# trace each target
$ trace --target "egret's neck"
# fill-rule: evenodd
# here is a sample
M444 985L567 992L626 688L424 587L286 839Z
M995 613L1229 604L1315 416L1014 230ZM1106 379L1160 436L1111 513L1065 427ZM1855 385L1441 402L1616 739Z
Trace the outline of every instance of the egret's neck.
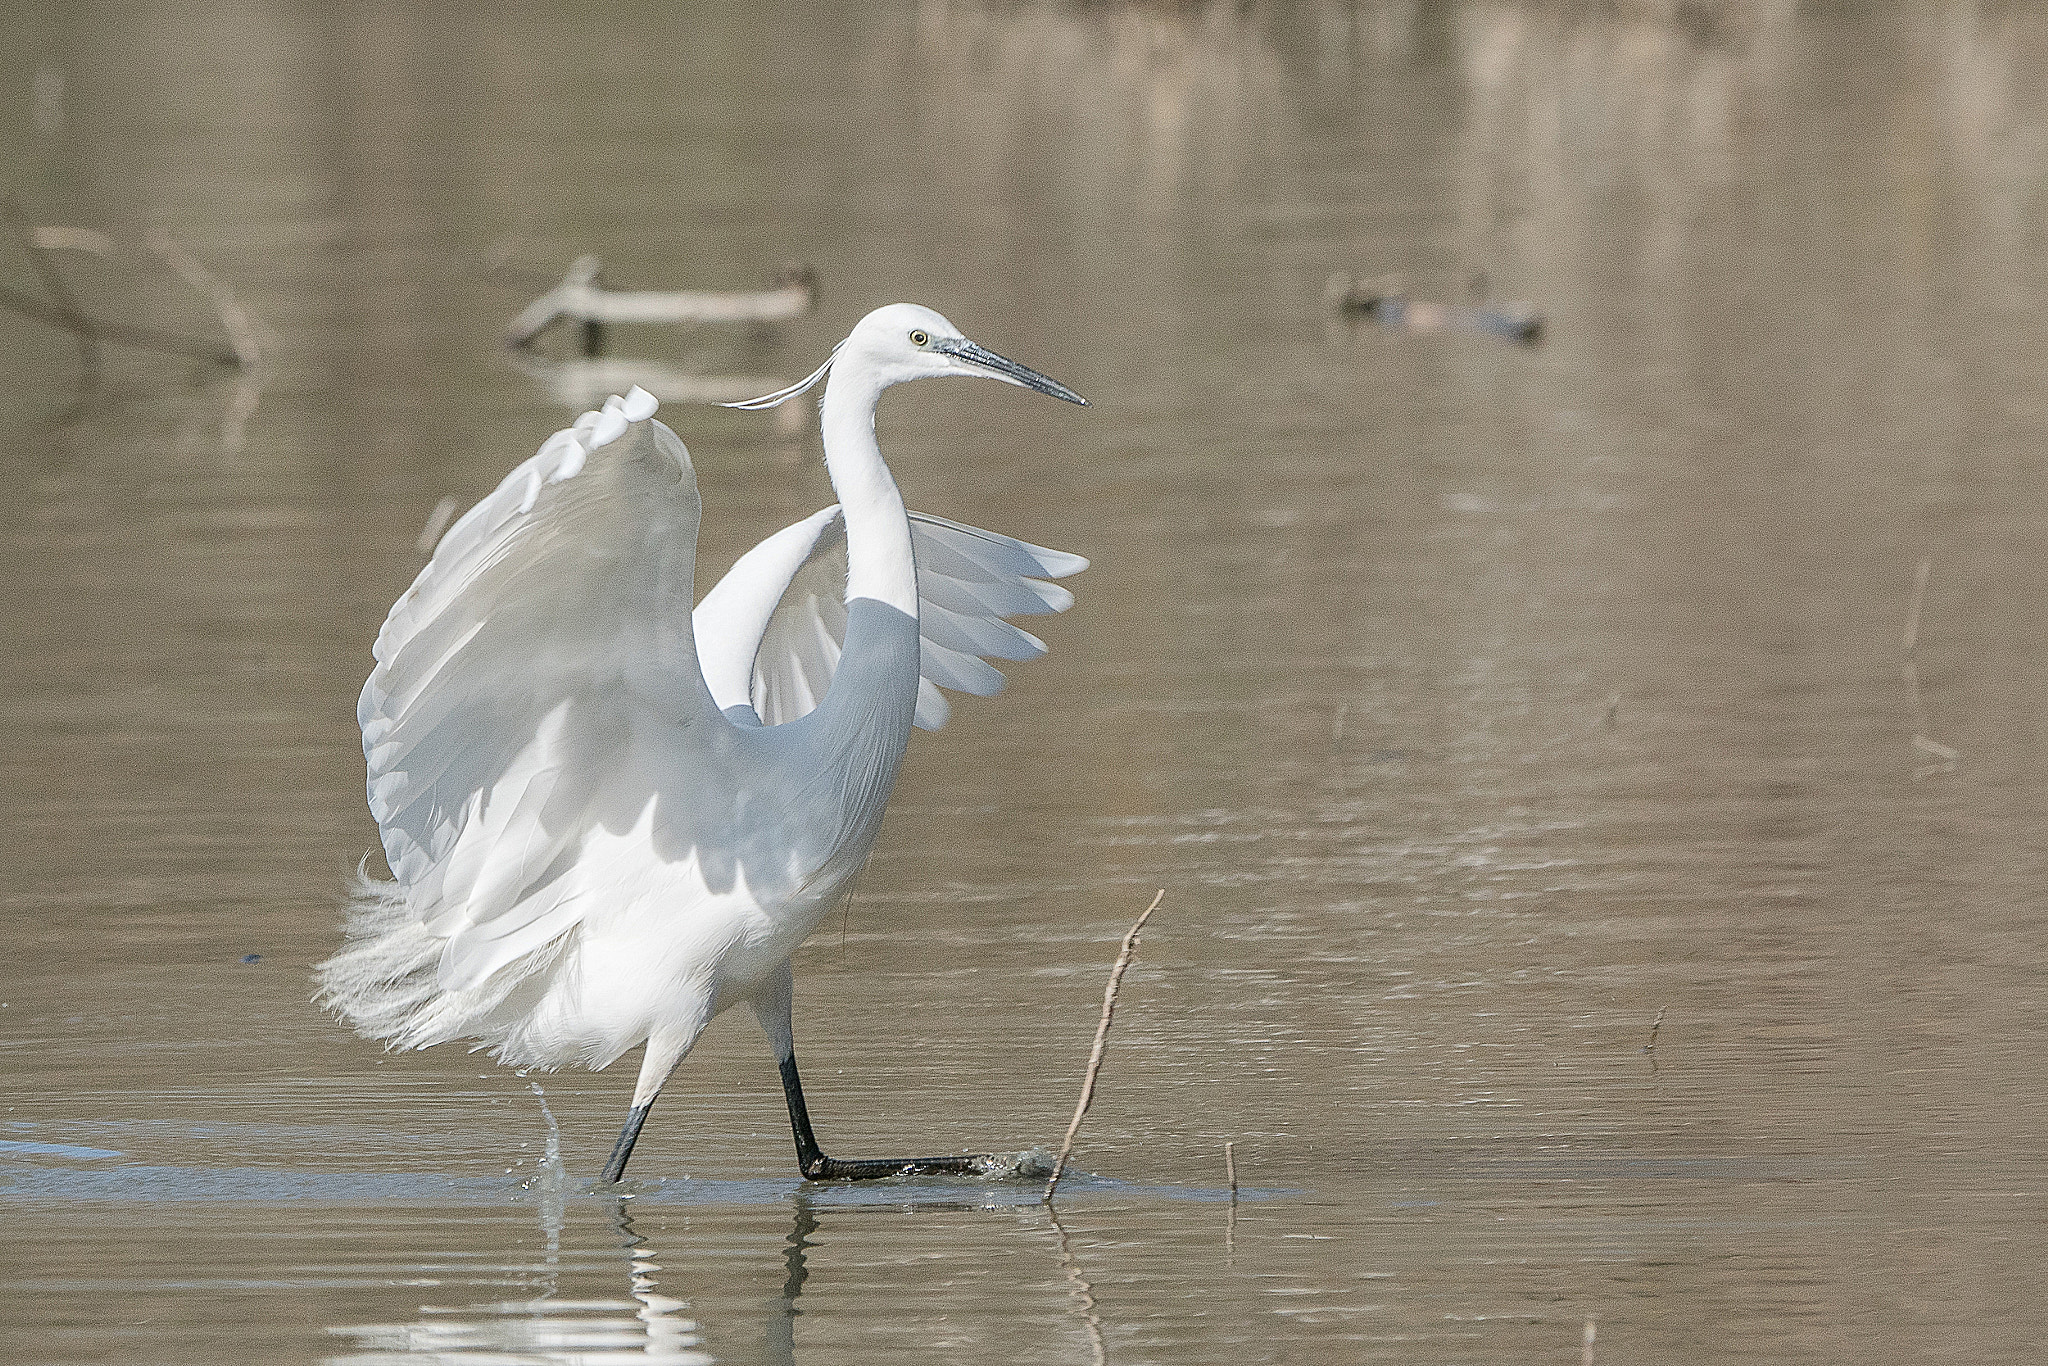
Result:
M869 376L835 368L828 381L821 407L822 436L829 478L844 510L849 568L846 599L872 598L917 618L918 600L909 524L902 497L880 453L874 429L875 408L882 386Z

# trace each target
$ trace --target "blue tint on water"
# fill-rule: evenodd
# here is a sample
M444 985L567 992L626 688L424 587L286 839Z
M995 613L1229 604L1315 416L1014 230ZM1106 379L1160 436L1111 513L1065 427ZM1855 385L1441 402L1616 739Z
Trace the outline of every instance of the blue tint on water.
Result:
M57 1201L302 1203L348 1205L379 1201L427 1202L445 1205L506 1205L547 1196L528 1179L399 1172L314 1172L260 1168L137 1165L92 1169L0 1165L0 1200ZM982 1180L927 1177L814 1185L795 1177L715 1180L683 1178L627 1182L619 1192L599 1191L591 1180L578 1181L569 1199L626 1197L638 1205L763 1206L784 1204L797 1194L817 1206L1020 1208L1040 1202L1042 1179ZM1229 1189L1140 1183L1069 1173L1061 1182L1060 1201L1106 1196L1187 1202L1229 1202ZM101 1157L121 1154L63 1144L0 1144L0 1154L13 1152L55 1156ZM1298 1193L1279 1189L1240 1189L1239 1201L1252 1202Z
M7 1140L0 1140L0 1156L39 1156L62 1157L83 1160L95 1160L124 1156L120 1151L68 1144Z

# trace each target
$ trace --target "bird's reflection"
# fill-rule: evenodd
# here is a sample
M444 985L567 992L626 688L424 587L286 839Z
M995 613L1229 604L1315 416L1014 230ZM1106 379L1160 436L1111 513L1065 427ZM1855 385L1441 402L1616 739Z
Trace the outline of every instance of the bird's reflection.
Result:
M578 1298L561 1294L563 1275L581 1270L577 1254L564 1252L560 1242L567 1205L558 1194L543 1190L539 1214L547 1245L541 1265L528 1269L538 1274L540 1292L526 1299L483 1302L457 1307L423 1306L414 1322L339 1326L329 1331L355 1340L356 1350L327 1359L336 1366L434 1363L438 1366L541 1366L632 1361L639 1366L705 1366L717 1359L704 1348L699 1323L688 1315L689 1303L660 1291L661 1256L649 1239L637 1232L624 1199L608 1200L605 1213L625 1255L626 1297ZM800 1211L794 1247L807 1229L808 1211ZM784 1296L783 1320L794 1317L792 1291ZM776 1361L793 1359L786 1346ZM776 1341L777 1325L771 1319L770 1340ZM797 1252L797 1280L800 1284L801 1252Z
M564 1275L580 1271L577 1254L563 1252L561 1236L567 1207L560 1197L543 1191L538 1216L547 1243L538 1267L539 1293L526 1299L481 1302L459 1307L421 1306L421 1317L409 1323L365 1324L336 1327L330 1332L355 1339L355 1350L327 1359L336 1366L436 1363L440 1366L511 1366L515 1364L631 1362L641 1366L701 1366L715 1361L687 1301L661 1292L662 1258L652 1241L636 1229L627 1200L607 1200L604 1213L625 1257L626 1297L582 1298L562 1294ZM761 1357L776 1366L795 1366L798 1302L808 1276L807 1255L820 1222L809 1196L799 1192L784 1252L785 1274L780 1294L767 1301Z
M795 1321L799 1315L798 1300L808 1275L806 1252L813 1244L811 1237L820 1225L808 1196L800 1191L795 1199L795 1222L785 1246L785 1280L781 1295L771 1303L764 1334L764 1359L778 1366L795 1366Z
M643 1332L643 1341L625 1346L637 1360L683 1363L709 1362L715 1359L701 1349L697 1323L682 1315L689 1307L685 1301L660 1293L655 1274L663 1270L649 1241L635 1231L624 1200L611 1199L608 1212L629 1261L629 1291L639 1307L635 1313Z
M472 1283L522 1283L531 1293L521 1298L478 1301L459 1305L422 1305L412 1322L335 1326L328 1332L353 1341L353 1350L325 1358L330 1366L591 1366L630 1362L640 1366L704 1366L717 1360L690 1302L662 1290L662 1280L680 1266L667 1266L653 1239L637 1230L629 1198L612 1197L590 1202L566 1186L545 1180L528 1188L539 1194L538 1221L546 1243L533 1261L485 1263ZM795 1366L801 1297L810 1277L809 1255L819 1244L822 1210L834 1201L804 1188L791 1193L792 1222L784 1241L781 1292L761 1301L761 1346L753 1353L731 1348L740 1358ZM1107 1361L1106 1328L1093 1285L1083 1272L1059 1213L1031 1202L1018 1211L1028 1225L1052 1236L1072 1314L1084 1332L1095 1364ZM904 1213L991 1211L997 1208L982 1191L966 1199L921 1192L897 1205ZM596 1202L611 1235L601 1247L578 1247L563 1235L572 1211L589 1208ZM444 1270L462 1254L444 1253L404 1269L392 1286L450 1283L412 1277ZM617 1286L623 1269L623 1293L580 1297L577 1291L592 1281ZM744 1325L731 1325L717 1335L732 1343L744 1337ZM700 1261L694 1271L700 1280L716 1268Z

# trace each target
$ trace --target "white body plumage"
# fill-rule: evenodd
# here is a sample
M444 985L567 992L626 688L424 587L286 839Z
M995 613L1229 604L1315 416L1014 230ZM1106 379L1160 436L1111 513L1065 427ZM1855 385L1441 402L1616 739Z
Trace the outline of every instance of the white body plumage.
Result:
M896 304L869 315L813 379L832 372L822 406L828 470L841 502L762 541L691 611L699 504L689 454L638 389L556 434L452 527L383 626L359 705L371 799L394 878L358 887L344 948L319 970L324 999L367 1035L404 1049L466 1038L516 1066L604 1065L646 1042L634 1106L640 1114L711 1018L737 1000L750 1000L790 1068L789 957L835 902L871 848L912 726L944 724L942 687L992 694L1003 680L985 658L1031 659L1045 646L1004 618L1065 609L1072 597L1050 580L1085 569L1086 560L906 510L872 432L875 403L884 387L920 375L986 373L1080 401L1052 382L976 347L931 310Z

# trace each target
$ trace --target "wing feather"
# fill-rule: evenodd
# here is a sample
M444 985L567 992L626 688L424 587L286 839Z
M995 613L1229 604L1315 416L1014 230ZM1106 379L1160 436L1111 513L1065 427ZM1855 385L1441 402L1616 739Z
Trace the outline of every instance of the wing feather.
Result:
M706 679L720 708L747 707L762 724L775 725L798 718L818 706L830 685L845 638L847 565L843 519L836 504L769 537L740 559L698 607L694 619ZM918 581L922 672L914 721L921 729L938 730L950 716L950 706L940 688L991 696L1005 681L989 660L1024 661L1046 654L1045 643L1004 618L1063 611L1073 604L1072 593L1048 579L1079 573L1087 559L914 511L909 514Z
M577 887L564 874L592 827L623 818L598 799L630 736L651 715L674 727L717 712L702 680L685 612L691 600L698 515L694 473L682 442L652 418L651 400L613 400L553 437L452 526L382 626L359 704L370 804L407 908L432 934L446 939L437 976L445 989L468 988L555 939L582 915Z

